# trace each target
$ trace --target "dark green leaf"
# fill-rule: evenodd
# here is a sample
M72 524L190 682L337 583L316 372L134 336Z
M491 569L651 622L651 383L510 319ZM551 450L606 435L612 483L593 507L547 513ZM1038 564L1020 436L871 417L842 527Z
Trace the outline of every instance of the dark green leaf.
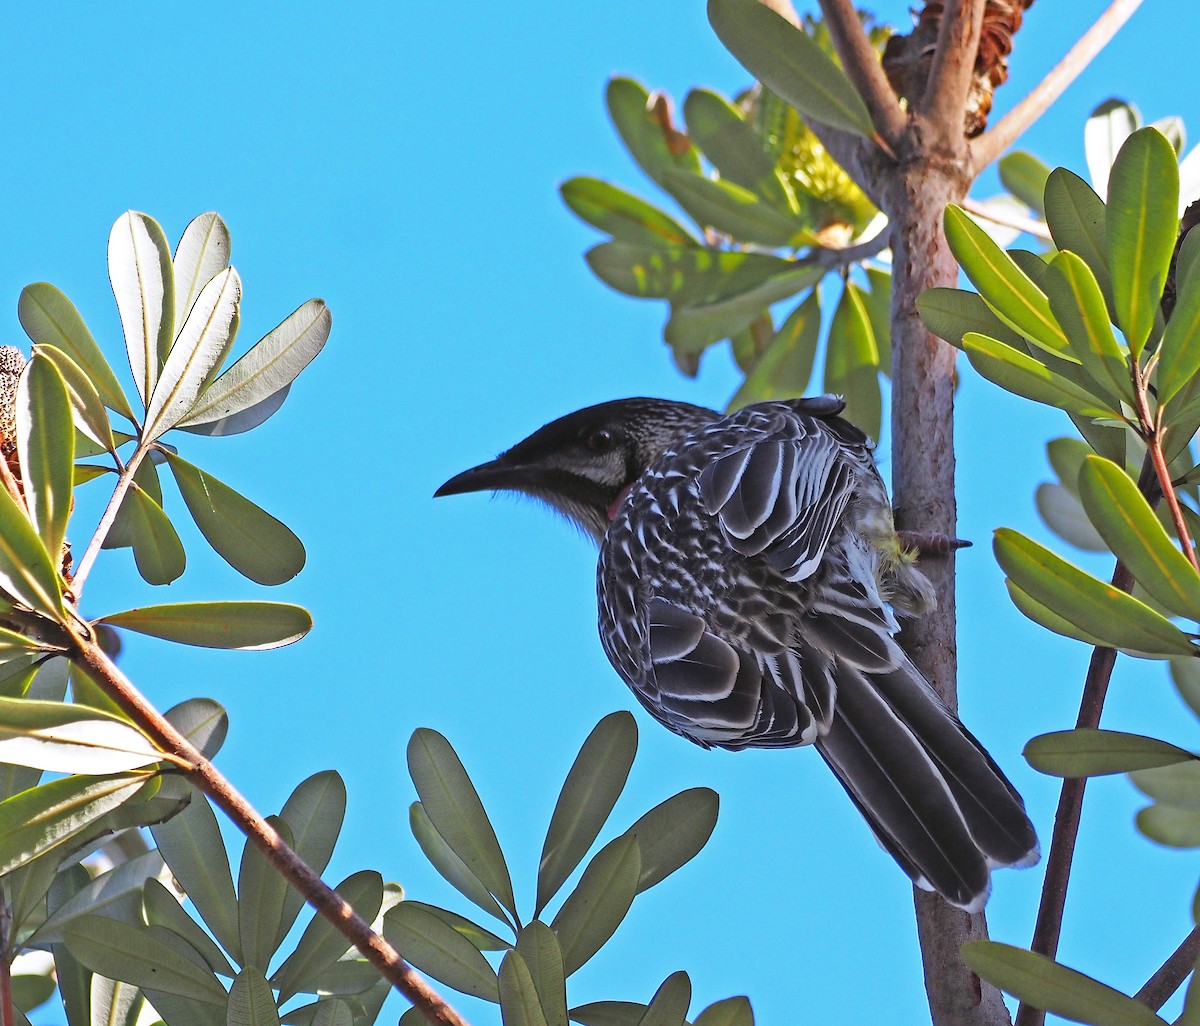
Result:
M1132 404L1134 395L1128 354L1113 335L1103 295L1094 276L1083 259L1071 252L1061 252L1051 262L1045 285L1052 312L1065 331L1070 343L1071 352L1081 363L1085 371L1104 392Z
M178 535L162 506L133 480L127 493L127 504L123 502L122 509L128 511L135 560L140 576L148 583L154 585L168 585L182 575L186 565L186 555Z
M651 179L660 184L667 170L676 169L699 173L701 164L698 152L684 134L672 130L664 123L669 116L669 101L659 93L654 99L641 83L628 78L614 77L608 84L606 99L608 110L619 135L633 158ZM663 116L651 106L656 100Z
M516 951L520 956L529 975L545 1022L550 1026L568 1026L564 967L561 949L553 930L536 919L521 929L517 938ZM503 1007L505 983L502 966L501 973L501 1002Z
M422 851L438 873L462 894L488 914L507 923L507 917L488 889L474 872L450 846L432 824L421 802L415 802L410 805L410 828Z
M383 934L396 948L402 956L420 970L456 990L494 1002L499 1000L498 980L495 972L480 952L464 937L437 917L406 902L402 902L385 913Z
M806 116L834 128L839 128L865 138L873 137L874 129L870 115L858 91L837 65L809 35L757 0L708 0L708 16L716 34L738 61L756 78Z
M551 925L557 935L562 950L565 975L570 976L584 964L607 942L626 915L637 891L642 868L637 837L627 834L613 840L598 852L585 869L578 884L566 899Z
M1116 318L1135 357L1139 356L1153 329L1178 231L1179 177L1177 159L1170 143L1157 129L1147 128L1133 133L1122 146L1110 174L1106 226L1108 246L1108 262L1112 272Z
M1162 1020L1146 1006L1084 975L1059 964L1042 955L1008 945L989 941L971 941L962 946L962 957L968 966L985 979L1032 1006L1072 1020L1097 1026L1165 1026Z
M697 173L669 170L664 173L662 185L699 224L711 227L738 240L775 248L795 248L814 243L816 239L810 226L795 215L781 211L762 200L753 192L724 179L714 180Z
M819 290L814 289L792 312L780 327L728 405L730 411L751 403L783 398L793 398L805 394L811 377L821 325Z
M1160 406L1169 403L1200 371L1200 278L1180 279L1176 303L1170 319L1167 323L1158 352L1160 357L1157 374L1157 396Z
M581 861L602 829L624 787L636 753L638 740L636 724L631 714L622 711L605 716L587 737L567 776L553 812L543 847L539 866L535 916L539 915Z
M128 492L120 506L113 522L103 541L103 549L125 548L134 545L136 529L140 526L140 521L135 512L136 498ZM134 472L133 482L161 508L163 505L163 495L157 469L152 459L143 459Z
M183 603L141 607L105 616L95 621L175 642L203 647L254 651L275 648L299 641L312 627L311 615L301 607L282 603L251 601Z
M1188 637L1168 620L1131 596L1081 570L1032 540L1010 529L1002 528L995 532L994 550L998 561L1007 575L1019 589L1092 637L1102 639L1107 645L1133 654L1156 658L1195 654L1196 649Z
M191 945L215 973L232 978L235 972L219 947L208 934L184 909L174 894L156 878L146 879L142 898L145 917L149 924L163 927L179 935Z
M998 168L1000 179L1005 188L1040 217L1045 218L1045 205L1044 198L1046 183L1051 170L1038 159L1027 152L1013 151L1004 156L998 163Z
M197 698L186 700L167 711L165 717L178 730L208 759L213 758L223 743L228 729L228 717L223 707L213 699Z
M1176 283L1180 291L1189 287L1192 277L1200 266L1200 231L1189 229L1180 245L1176 258Z
M928 329L954 346L962 349L964 336L969 333L977 333L999 340L1015 348L1022 348L1024 344L1023 336L1011 329L994 314L980 295L956 288L935 287L924 291L917 299L917 308L922 320Z
M425 813L437 832L504 908L516 918L515 901L508 869L494 831L476 791L452 746L442 735L430 729L420 728L413 735L408 746L408 767Z
M501 938L468 919L451 911L414 900L412 904L434 915L466 937L475 947L482 951L502 951L513 947L512 943Z
M238 915L241 962L244 966L257 968L265 973L279 944L279 929L283 919L285 899L289 890L288 882L262 851L248 840L244 846L238 880ZM267 822L276 830L284 844L294 850L294 839L287 824L276 817L268 817Z
M69 397L73 418L73 426L97 444L98 451L115 452L117 446L103 401L90 378L68 354L53 345L38 345L33 352L35 357L39 356L53 364L61 375ZM75 449L75 436L72 430L72 448ZM72 458L81 454L76 451Z
M645 1004L623 1001L599 1001L576 1007L570 1010L570 1019L585 1026L638 1026L647 1008Z
M15 415L18 447L24 492L31 519L48 553L60 553L72 504L73 471L75 430L66 386L60 373L46 357L35 355L21 376L17 391Z
M137 926L141 926L142 892L144 883L163 871L163 860L157 851L152 850L118 863L112 868L90 880L52 910L33 935L39 946L61 941L63 928L83 915L101 915Z
M700 246L699 241L672 217L650 204L618 187L595 178L575 177L560 185L560 193L565 204L582 220L610 234L614 239L642 245L659 246L663 245Z
M689 977L685 972L679 971L670 975L657 990L640 1022L640 1026L686 1026L686 1015L691 999L691 985Z
M272 990L261 970L251 965L239 972L228 995L227 1026L279 1026L279 1017Z
M11 976L11 985L13 1002L20 1011L27 1013L45 1003L53 994L56 988L54 978L49 975L38 975L20 974Z
M1082 179L1064 168L1056 168L1047 179L1045 195L1047 223L1055 244L1059 250L1074 252L1085 261L1095 276L1111 313L1112 310L1112 282L1107 260L1108 249L1105 205L1093 189Z
M149 215L129 210L114 224L109 236L108 257L110 279L120 315L131 369L143 403L149 404L162 366L174 338L174 286L171 253L161 226Z
M1054 776L1074 778L1127 772L1194 760L1195 755L1162 741L1137 735L1105 730L1078 728L1037 736L1027 743L1023 754L1030 765L1041 772Z
M299 538L284 524L206 472L170 452L165 452L166 459L186 504L201 532L219 555L243 575L260 584L277 585L288 581L298 573L305 563L305 549Z
M216 212L206 212L193 219L187 226L176 248L173 261L176 292L174 335L178 335L190 311L204 287L214 277L229 265L231 244L228 229L222 218Z
M1172 659L1169 665L1170 676L1180 696L1196 716L1200 718L1200 661L1190 658Z
M22 291L18 306L18 317L26 333L35 344L56 347L70 356L83 370L101 396L106 406L132 420L132 411L113 372L74 306L60 290L45 281L26 286Z
M281 818L291 829L297 854L317 873L322 873L330 861L344 818L347 796L344 782L336 771L328 770L313 774L298 785L287 800L280 814ZM289 888L276 940L277 945L283 941L304 904L303 898L293 889Z
M653 887L695 857L707 842L716 824L720 797L711 789L699 787L682 791L656 806L637 820L622 836L637 838L640 855L640 872L636 890L637 894Z
M678 304L702 305L737 296L757 288L770 279L806 266L797 262L766 254L680 246L672 247L640 245L624 242L611 242L598 245L587 252L586 259L591 269L605 284L625 294L640 298L667 298Z
M526 962L518 951L514 950L507 953L501 964L499 975L499 1000L501 1005L503 1026L547 1026L547 1019L540 1002L538 993Z
M6 488L0 488L0 589L19 602L61 623L65 617L62 605L60 577L56 568L61 557L61 552L49 553L22 509L16 503Z
M969 331L963 338L963 345L973 367L983 376L1014 394L1073 413L1092 418L1120 419L1120 415L1107 407L1103 401L1065 377L1049 369L1043 362L1000 341Z
M750 1002L745 996L737 996L718 1001L704 1009L695 1019L694 1026L754 1026L754 1018Z
M59 990L68 1026L92 1026L90 992L93 986L93 974L79 963L61 943L51 947ZM123 1022L120 1026L133 1026Z
M881 425L882 404L879 380L879 357L861 289L847 280L832 320L827 347L823 389L826 393L844 395L847 405L845 416L873 438L878 439Z

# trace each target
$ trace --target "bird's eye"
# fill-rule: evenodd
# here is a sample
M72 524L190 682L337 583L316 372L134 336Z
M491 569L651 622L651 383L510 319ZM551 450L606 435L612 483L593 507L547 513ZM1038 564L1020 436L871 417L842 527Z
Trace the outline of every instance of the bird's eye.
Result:
M608 452L614 447L614 436L612 432L607 429L597 429L589 434L585 440L586 447L592 452L600 454Z

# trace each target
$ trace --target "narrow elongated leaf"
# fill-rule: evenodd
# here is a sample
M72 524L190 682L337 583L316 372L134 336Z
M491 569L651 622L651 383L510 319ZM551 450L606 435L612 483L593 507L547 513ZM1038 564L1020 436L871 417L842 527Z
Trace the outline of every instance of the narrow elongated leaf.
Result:
M570 1010L570 1019L585 1026L638 1026L647 1008L646 1004L624 1001L599 1001L576 1007Z
M136 565L143 580L152 585L170 584L181 576L186 566L186 554L178 535L161 505L134 480L127 491L129 526Z
M880 433L882 409L879 379L879 358L870 321L860 288L847 280L832 320L827 348L823 390L827 393L843 395L847 401L846 417L876 440Z
M136 772L98 778L78 776L63 777L21 792L0 803L0 874L4 874L61 845L66 844L107 813L133 798L151 778L150 774Z
M272 990L261 970L250 965L239 972L230 990L227 1011L227 1026L279 1026L279 1015Z
M565 975L570 976L591 958L610 938L626 915L636 893L641 872L641 860L637 838L630 835L623 835L602 848L586 867L578 884L565 901L551 924L558 938L562 951Z
M1182 279L1171 318L1167 323L1159 349L1160 358L1157 375L1157 395L1160 406L1169 403L1200 371L1200 278Z
M241 961L244 966L256 967L265 973L278 946L279 927L283 919L285 899L289 890L288 882L257 846L247 841L243 850L238 879L238 917ZM277 817L268 817L267 821L278 833L285 844L294 850L294 839L287 824Z
M241 962L237 904L226 849L214 814L206 799L196 794L185 810L166 822L152 827L151 833L170 870L195 906L197 911L224 948Z
M998 561L1006 574L1018 588L1091 636L1103 640L1106 645L1131 653L1156 658L1196 654L1196 648L1186 635L1165 618L1140 601L1083 571L1032 540L1011 529L1001 528L995 532L994 549Z
M322 915L314 915L296 947L271 978L271 983L279 989L281 1004L300 991L315 991L315 981L350 949L344 936ZM372 922L378 914L383 898L383 882L379 872L363 871L352 875L338 885L335 890L366 922Z
M564 969L561 948L553 931L543 923L535 919L521 930L517 938L516 950L529 974L547 1026L568 1026ZM505 985L502 966L501 975L501 1002L503 1007Z
M1097 1026L1165 1026L1164 1022L1145 1005L1040 954L992 941L971 941L963 945L962 956L968 966L985 979L1032 1006L1072 1020Z
M164 365L148 402L145 430L145 438L155 439L188 416L199 399L209 373L226 352L236 329L241 290L240 278L234 268L226 268L207 284L194 305Z
M95 621L175 642L203 647L252 651L270 649L293 643L303 637L312 627L311 615L303 607L282 603L251 601L226 601L169 604L141 607L107 615Z
M947 241L963 269L992 309L1002 321L1040 347L1061 355L1068 347L1067 338L1051 312L1047 297L1009 255L997 246L966 212L952 204L945 209L945 228Z
M316 772L300 783L285 802L280 817L292 831L294 849L311 869L321 874L329 863L344 820L347 799L345 783L335 770ZM302 896L290 887L285 898L283 914L275 944L281 944L304 904Z
M539 865L535 916L539 914L578 865L602 829L624 787L636 753L638 740L636 724L629 712L617 712L604 717L587 737L567 776L551 818Z
M750 403L801 396L806 392L812 373L821 326L821 316L819 290L814 289L792 312L780 327L726 408L732 411Z
M1091 418L1121 419L1120 414L1106 406L1104 400L1092 394L1062 375L1056 373L1039 360L999 341L969 331L963 338L963 346L972 365L980 374L1014 394L1072 413Z
M134 510L136 500L128 493L118 509L116 517L103 542L103 548L108 549L131 547L135 541L135 530L137 526L137 517ZM163 504L162 489L155 464L152 459L142 459L134 474L133 482L161 508Z
M670 247L640 245L624 242L612 242L598 245L587 252L585 258L594 274L613 289L638 298L667 298L678 304L700 305L715 302L745 293L762 285L767 280L797 268L797 262L767 254L680 246Z
M694 1026L754 1026L754 1018L750 1002L745 996L736 996L713 1003L703 1010L694 1021Z
M969 333L981 334L1018 348L1024 345L1023 336L1013 330L996 316L979 294L954 288L934 287L923 292L917 299L917 308L922 320L928 329L954 346L962 349L964 336Z
M1200 661L1187 658L1172 660L1169 665L1171 679L1181 699L1185 702L1195 715L1200 716Z
M701 787L682 791L656 806L640 817L623 835L636 838L639 845L641 867L637 887L639 893L657 884L691 860L706 844L715 826L719 809L719 798L715 791Z
M37 345L34 351L35 358L39 356L53 364L62 377L70 402L71 415L75 427L99 446L101 451L115 452L116 444L103 402L92 381L77 363L64 351L52 345ZM74 434L72 433L73 459L75 454Z
M1045 284L1052 312L1065 331L1070 342L1071 353L1080 361L1085 371L1100 387L1119 399L1133 403L1133 393L1129 357L1113 334L1104 298L1094 276L1083 259L1071 252L1058 253L1051 263Z
M160 854L153 850L121 863L91 880L54 909L35 933L38 944L55 943L62 941L62 930L72 921L84 915L102 915L136 925L141 925L142 890L146 882L162 872L164 864Z
M166 928L182 937L198 952L214 973L233 978L235 972L219 947L208 934L184 909L172 891L157 879L151 878L145 881L142 898L145 917L148 923Z
M488 889L475 873L434 828L421 802L415 802L410 805L410 829L426 857L441 876L478 907L498 919L507 922L507 917Z
M1141 792L1158 802L1194 810L1200 810L1200 761L1193 756L1185 760L1176 760L1172 763L1153 768L1146 768L1129 772L1130 780Z
M1096 277L1110 314L1113 310L1112 299L1112 280L1108 265L1108 251L1105 204L1083 179L1064 168L1055 168L1047 179L1045 195L1047 225L1058 250L1069 250L1082 258Z
M640 1026L686 1026L686 1015L691 999L691 985L689 977L685 972L680 971L672 974L660 985L640 1022Z
M173 453L166 452L166 459L186 504L200 530L214 550L243 575L260 584L279 585L293 578L304 565L306 557L304 546L296 535L281 522L216 478Z
M494 831L476 791L452 746L442 735L430 729L420 728L411 737L407 753L408 767L423 808L435 830L504 908L517 917L509 872Z
M1124 332L1132 354L1137 357L1148 340L1154 325L1177 236L1179 180L1177 160L1172 146L1158 130L1149 128L1134 132L1123 145L1112 168L1109 184L1106 225L1109 263L1113 278L1113 296L1117 322Z
M61 291L49 283L40 282L26 286L22 291L18 306L18 316L25 332L35 344L55 347L67 354L84 372L99 393L107 407L132 420L132 411L114 374L75 307Z
M656 93L654 98L641 83L622 77L615 77L607 84L606 99L609 114L622 141L633 158L651 179L661 184L665 171L675 169L697 173L701 170L700 154L683 133L675 131L666 123L669 103L666 97Z
M423 972L456 990L494 1002L499 1001L499 989L496 973L480 952L456 931L435 916L402 901L384 915L383 934L397 949L402 956Z
M1130 135L1142 125L1142 118L1136 107L1121 100L1109 99L1097 106L1089 116L1084 129L1085 153L1090 177L1097 193L1104 195L1108 192L1110 171L1122 146Z
M697 222L740 240L774 248L794 248L816 242L810 226L799 218L770 205L759 198L755 193L732 182L683 171L667 170L663 177L663 186Z
M253 408L265 409L271 397L286 389L323 348L331 330L332 316L323 300L312 299L302 305L256 343L195 402L178 422L180 427L196 427L230 419Z
M1031 209L1040 217L1045 218L1044 192L1050 170L1047 166L1031 154L1020 151L1009 152L999 161L998 168L1000 179L1005 188Z
M616 186L595 178L577 177L566 181L559 188L563 201L578 217L597 228L608 233L615 239L637 244L662 245L700 246L699 241L672 217L647 202Z
M125 719L99 710L66 703L0 697L0 761L63 773L84 773L94 775L125 772L157 762L163 757L149 739Z
M1090 519L1111 550L1130 570L1139 584L1156 600L1173 613L1194 620L1200 619L1200 577L1185 556L1171 541L1157 516L1123 468L1097 455L1085 459L1079 478L1080 497Z
M735 58L756 78L807 117L869 139L875 133L870 115L859 93L843 72L810 36L757 0L708 0L708 17L718 37Z
M213 437L222 437L246 432L258 426L275 414L281 407L289 394L291 386L287 385L266 398L242 410L219 419L202 423L191 423L176 425L179 429L190 433Z
M519 951L515 950L507 953L502 962L499 973L499 1000L502 1009L504 1026L549 1026L533 978L525 961Z
M174 297L173 268L169 246L162 229L154 219L143 213L129 211L114 224L109 236L108 257L110 280L120 315L131 369L140 397L148 404L157 382L160 369L174 337Z
M1135 820L1137 828L1148 838L1165 846L1177 848L1191 848L1200 847L1200 810L1162 804L1155 804L1139 811Z
M197 1001L223 1005L226 994L199 955L181 938L162 927L138 927L97 916L77 919L64 930L65 943L74 956L95 972L140 986L158 989Z
M0 488L0 589L14 600L57 621L62 621L65 615L62 608L61 583L56 567L60 556L58 550L51 556L27 517L5 488Z
M1037 488L1035 494L1035 504L1042 519L1054 533L1076 547L1086 551L1109 552L1108 546L1090 521L1079 499L1068 489L1060 485L1043 482Z
M110 980L102 976L90 974L90 1023L105 1023L114 1026L135 1026L146 1004L143 991L134 985L120 981ZM62 945L57 945L58 949L65 950ZM56 953L56 971L58 958Z
M204 287L213 277L230 265L230 238L227 226L216 212L206 212L193 219L187 226L176 248L173 261L176 297L173 337L178 336L188 315Z
M466 937L475 947L482 951L502 951L514 947L512 943L503 939L463 916L442 908L414 900L411 904L422 908L434 915Z
M1023 755L1033 768L1050 775L1071 778L1128 772L1195 760L1196 756L1164 741L1138 735L1106 730L1079 728L1040 735L1026 744Z

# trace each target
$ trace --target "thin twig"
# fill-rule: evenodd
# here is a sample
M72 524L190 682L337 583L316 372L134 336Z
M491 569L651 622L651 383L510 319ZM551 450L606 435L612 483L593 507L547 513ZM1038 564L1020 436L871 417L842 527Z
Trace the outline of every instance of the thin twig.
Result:
M71 583L71 590L77 602L80 596L87 577L111 528L141 462L153 446L139 442L128 462L120 468L117 482L109 502L85 551L78 564Z
M1197 958L1200 954L1200 927L1195 927L1177 948L1134 996L1136 1000L1156 1011L1174 994L1187 977L1195 969Z
M1001 155L1064 91L1104 47L1141 4L1142 0L1115 0L1110 5L1050 72L1011 110L990 129L971 143L975 169L981 170Z
M1152 466L1158 482L1158 487L1166 501L1183 553L1199 574L1200 568L1187 526L1175 491L1162 447L1162 408L1159 409L1157 417L1151 414L1148 404L1146 378L1149 372L1134 366L1134 393L1135 407L1147 447L1146 457Z
M1022 216L1018 214L993 210L983 202L967 197L961 203L962 208L975 216L1003 226L1012 228L1047 241L1053 239L1046 223L1036 219Z
M91 637L80 631L68 630L72 656L104 690L161 749L190 767L184 771L194 786L219 806L310 905L352 943L366 959L431 1022L443 1026L467 1026L463 1017L402 959L396 949L356 914L351 906L316 874L216 768L140 694Z
M930 121L962 136L963 131L963 115L975 67L983 21L985 0L948 0L941 19L935 53L924 93L919 104L919 110Z
M886 225L879 233L870 239L845 248L824 248L815 250L809 258L819 266L833 268L860 262L880 254L890 247L890 234Z
M878 54L870 42L851 0L819 0L823 15L844 70L864 101L877 132L890 151L895 151L905 130L907 119L899 104L899 99L887 79Z

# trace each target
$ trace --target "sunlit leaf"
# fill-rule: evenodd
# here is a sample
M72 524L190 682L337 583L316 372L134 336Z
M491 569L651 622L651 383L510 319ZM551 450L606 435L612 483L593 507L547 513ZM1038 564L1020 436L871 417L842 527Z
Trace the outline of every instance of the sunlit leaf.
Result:
M548 1026L568 1026L564 968L561 948L553 931L543 923L535 919L519 932L515 951L520 957L533 985L534 996ZM505 980L503 965L500 974L501 1004L505 1006Z
M1157 843L1174 848L1191 848L1200 847L1200 809L1190 809L1167 804L1156 804L1139 810L1135 820L1137 828L1146 836Z
M141 988L123 981L110 980L102 976L88 973L90 988L90 1023L103 1023L115 1026L136 1026L146 1006L145 996ZM59 952L66 953L64 944L54 945L56 970L59 963ZM78 966L77 960L71 959L72 963Z
M52 555L48 552L28 518L5 488L0 487L0 589L20 603L57 621L64 620L61 593L61 583L56 567L61 554L57 551Z
M578 865L602 829L625 785L637 748L637 727L629 712L617 712L604 717L587 737L565 780L550 821L539 865L535 915L539 914Z
M426 728L420 728L413 733L408 746L408 767L424 811L436 831L503 907L515 917L516 912L510 875L494 831L476 791L452 746L441 734Z
M1097 1026L1165 1026L1164 1022L1145 1005L1093 979L1057 963L1043 955L1008 945L990 941L968 941L961 950L963 961L980 976L1035 1008L1039 1008L1072 1020Z
M1169 403L1200 371L1200 278L1180 278L1175 307L1167 323L1158 351L1160 356L1157 374L1157 395L1160 406Z
M507 921L505 914L488 889L467 864L441 836L430 821L421 802L415 802L410 805L410 828L422 851L438 873L467 898L483 910L498 919Z
M423 972L456 990L494 1002L499 1000L498 982L495 971L480 952L460 934L435 916L403 901L388 911L384 918L383 934L407 961Z
M610 938L626 915L637 891L641 870L641 860L636 836L624 835L610 842L589 862L575 888L566 899L551 924L562 948L565 975L570 976L591 958Z
M51 912L35 934L38 945L62 941L62 930L71 922L84 915L103 915L136 925L141 925L142 892L147 880L154 878L163 871L163 861L158 851L153 850L120 863L92 879Z
M669 136L661 119L652 106L653 98L643 85L629 78L615 77L607 84L606 99L609 114L622 141L633 158L651 179L661 184L665 171L672 169L700 172L699 152L681 132ZM660 102L665 105L667 100L663 97Z
M834 128L838 128L868 139L875 133L871 117L858 91L837 65L809 35L757 0L708 0L708 16L713 28L724 45L752 75L806 116Z
M92 381L77 363L64 351L52 345L39 345L34 348L34 356L48 360L59 372L68 394L73 425L97 443L102 451L115 452L116 444L103 402ZM74 443L74 432L72 432L72 459L76 455Z
M255 601L226 601L169 604L141 607L107 615L95 621L175 642L202 647L255 651L280 647L298 641L312 628L312 619L307 610L291 604Z
M502 961L499 973L499 1000L502 1008L504 1026L548 1026L548 1021L543 1009L530 971L521 954L515 950L509 952Z
M1027 743L1023 755L1033 768L1049 775L1072 778L1127 772L1195 760L1195 755L1166 742L1143 736L1107 730L1079 728L1040 735Z
M699 246L699 241L673 218L657 208L620 188L595 178L577 177L564 182L559 188L565 204L581 219L607 233L615 239L637 244Z
M697 222L740 240L774 248L781 247L794 248L816 242L810 226L795 215L782 211L762 200L754 192L732 182L684 171L668 170L663 173L662 185Z
M1107 260L1108 251L1105 204L1093 189L1081 178L1064 168L1055 168L1047 179L1045 197L1047 223L1056 247L1061 250L1074 252L1084 260L1095 276L1111 313L1112 310L1112 282Z
M624 242L610 242L595 246L584 255L593 273L613 289L638 298L667 298L678 304L702 305L737 296L757 288L768 280L803 266L794 261L767 254L680 246L671 247L640 245Z
M28 698L0 698L0 761L63 773L82 773L96 775L125 772L158 762L163 755L145 735L122 718L99 710L66 703L32 700Z
M979 294L954 288L935 287L925 290L917 299L917 308L922 320L928 329L954 346L962 349L964 336L969 333L981 334L1018 348L1023 346L1023 336L1011 329L994 314Z
M214 277L229 265L230 253L230 238L227 226L216 212L206 212L193 219L187 226L176 248L173 261L176 297L173 337L179 334L188 315L204 287Z
M279 1026L279 1016L273 993L262 971L255 966L249 966L237 974L229 994L227 1017L227 1026Z
M750 403L802 396L811 378L821 326L821 316L819 290L814 289L791 313L777 331L730 402L728 408L730 412Z
M643 815L623 835L636 838L639 844L640 870L637 886L638 893L656 885L695 857L707 842L716 824L719 806L718 794L710 789L699 787L685 790L664 801Z
M142 898L145 917L148 924L161 926L179 935L193 947L215 973L232 978L235 972L218 945L209 935L184 909L172 891L157 879L152 878L145 881Z
M143 213L129 211L114 223L109 239L108 252L109 273L123 328L130 365L138 391L144 403L149 403L157 382L160 369L174 338L174 295L173 268L169 246L162 229L154 219Z
M1176 240L1178 228L1178 166L1173 148L1163 135L1154 128L1137 130L1124 143L1113 166L1109 184L1106 225L1109 265L1112 272L1116 318L1135 357L1139 355L1153 329Z
M294 789L281 810L280 817L290 827L295 851L314 872L322 873L330 860L344 820L347 798L345 783L337 771L328 770L315 773L304 780ZM302 896L289 887L275 944L281 944L304 904Z
M1200 761L1194 755L1187 759L1175 759L1171 763L1152 768L1140 769L1129 773L1130 781L1143 793L1156 801L1182 808L1200 810Z
M1040 217L1045 217L1044 195L1046 183L1050 170L1045 164L1027 152L1013 151L1002 157L998 164L999 177L1004 187Z
M1134 395L1128 355L1113 334L1104 298L1094 276L1083 259L1071 252L1062 252L1056 256L1049 267L1045 285L1052 312L1065 331L1070 342L1071 353L1080 361L1084 369L1099 386L1120 399L1132 404Z
M1084 129L1085 154L1090 176L1096 192L1102 196L1108 191L1110 171L1121 147L1129 136L1141 126L1142 118L1136 107L1118 99L1109 99L1097 106L1089 116Z
M265 972L279 944L279 928L283 920L285 899L289 890L288 882L263 852L248 840L244 847L237 881L239 935L241 947L241 961L243 965L255 967ZM276 830L285 846L294 850L294 839L288 825L277 817L268 817L267 823Z

